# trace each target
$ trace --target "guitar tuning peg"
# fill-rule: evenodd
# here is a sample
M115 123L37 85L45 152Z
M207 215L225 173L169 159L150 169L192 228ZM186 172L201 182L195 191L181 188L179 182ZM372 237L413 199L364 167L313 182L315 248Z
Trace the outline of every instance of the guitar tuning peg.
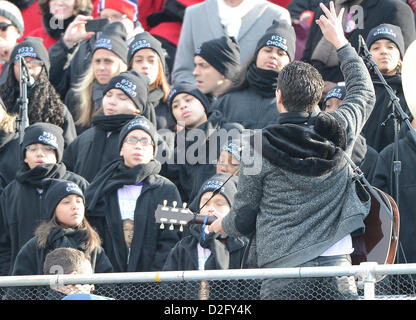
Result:
M163 206L166 207L168 202L167 200L163 200Z
M174 230L174 227L172 223L169 228L169 230Z
M187 203L185 201L183 204L183 209L186 209L187 205Z
M160 229L164 229L165 227L163 221L160 226Z
M174 201L172 202L173 208L176 208L177 204L177 201Z
M181 232L183 232L183 225L181 223L179 230Z

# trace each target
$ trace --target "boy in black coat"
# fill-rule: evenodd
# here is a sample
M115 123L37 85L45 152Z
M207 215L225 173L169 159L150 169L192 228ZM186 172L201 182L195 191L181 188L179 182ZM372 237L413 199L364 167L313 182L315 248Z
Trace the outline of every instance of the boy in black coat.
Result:
M158 174L161 167L160 163L153 158L156 153L156 131L151 122L143 117L139 116L126 124L121 131L119 137L119 151L121 157L110 163L101 170L94 179L86 192L87 214L87 219L98 232L103 242L103 247L113 266L115 272L132 272L161 270L169 252L180 238L178 231L166 229L162 231L155 222L155 212L159 204L166 200L170 203L175 200L181 206L180 196L176 187L172 182Z
M184 202L190 202L197 194L204 181L212 176L216 173L216 164L222 144L231 137L237 140L241 137L243 129L242 125L235 123L229 123L225 122L220 111L216 110L210 110L211 105L207 97L194 85L184 83L174 85L168 99L168 105L178 125L179 130L176 134L175 139L173 157L167 159L166 164L163 169L164 175L174 182L177 186Z

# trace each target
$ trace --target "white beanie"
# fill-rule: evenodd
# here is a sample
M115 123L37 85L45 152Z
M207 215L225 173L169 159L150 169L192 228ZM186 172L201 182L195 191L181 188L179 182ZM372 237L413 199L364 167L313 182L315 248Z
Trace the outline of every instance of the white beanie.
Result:
M21 36L22 34L23 36L24 28L24 20L21 13L20 9L15 5L11 2L3 0L1 0L0 3L0 16L2 16L10 20L17 29Z

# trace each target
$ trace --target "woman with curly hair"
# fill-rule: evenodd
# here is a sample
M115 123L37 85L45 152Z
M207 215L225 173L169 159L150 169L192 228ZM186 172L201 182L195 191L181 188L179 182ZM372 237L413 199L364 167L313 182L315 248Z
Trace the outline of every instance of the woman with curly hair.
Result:
M88 16L92 14L93 6L91 0L68 0L64 1L54 0L40 0L38 1L42 16L42 27L37 28L30 32L27 36L40 37L44 39L44 44L47 49L58 41L65 32L68 26L75 18L79 14Z
M33 85L28 84L27 92L28 104L27 108L29 124L40 122L44 122L54 124L62 128L64 132L65 147L76 137L75 125L71 115L54 88L50 83L48 77L50 63L48 53L42 43L42 39L33 37L29 37L14 48L10 58L11 64L8 72L6 81L0 87L0 95L4 102L7 112L13 114L19 114L20 107L18 100L21 94L19 85L20 77L20 59L23 59L28 67L30 76L33 78Z

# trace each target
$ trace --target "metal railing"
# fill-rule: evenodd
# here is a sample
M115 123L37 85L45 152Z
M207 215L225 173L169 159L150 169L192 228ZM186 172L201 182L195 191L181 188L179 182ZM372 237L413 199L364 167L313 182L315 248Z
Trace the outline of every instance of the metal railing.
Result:
M4 276L0 278L0 289L4 299L34 299L45 300L49 290L54 287L75 284L93 284L97 287L93 293L107 296L121 300L161 300L168 299L195 300L200 299L201 283L210 283L208 299L235 300L260 300L261 283L265 279L301 279L303 289L293 298L298 300L313 299L319 300L326 299L339 299L330 289L327 281L336 277L347 276L354 277L359 292L358 299L370 300L375 299L416 299L416 288L414 284L416 269L416 264L390 264L381 265L371 262L351 266L282 268L191 271L137 272L121 273L110 273L83 275L64 275Z

